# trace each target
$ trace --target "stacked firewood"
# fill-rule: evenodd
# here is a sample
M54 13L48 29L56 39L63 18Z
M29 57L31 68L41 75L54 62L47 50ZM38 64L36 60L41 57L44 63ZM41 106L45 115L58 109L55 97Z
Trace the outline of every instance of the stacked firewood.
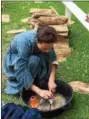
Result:
M72 23L72 22L69 21L68 17L64 16L60 16L54 9L31 9L30 12L31 16L28 20L29 25L31 29L37 29L38 26L44 24L50 25L51 27L55 28L55 29L57 32L58 37L58 41L54 46L55 51L57 55L58 61L62 60L60 59L62 58L66 58L69 54L70 56L71 51L69 47L68 40L68 34L69 32L68 25Z

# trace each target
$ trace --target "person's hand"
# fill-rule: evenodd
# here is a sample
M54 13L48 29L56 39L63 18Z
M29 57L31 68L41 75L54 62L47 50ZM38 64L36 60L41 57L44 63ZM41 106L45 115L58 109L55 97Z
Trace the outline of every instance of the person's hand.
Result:
M48 84L49 90L50 91L53 93L57 92L56 91L56 88L57 86L55 82L50 80L49 80Z
M45 90L40 90L38 94L40 96L45 99L49 99L49 98L53 97L53 95L51 91Z
M87 14L86 17L86 21L89 22L89 14Z

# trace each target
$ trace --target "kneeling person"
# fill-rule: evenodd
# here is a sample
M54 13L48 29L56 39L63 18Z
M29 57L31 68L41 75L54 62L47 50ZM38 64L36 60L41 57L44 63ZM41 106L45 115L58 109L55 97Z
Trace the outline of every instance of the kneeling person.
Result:
M38 27L38 29L24 32L17 35L15 37L11 43L10 44L6 53L4 63L4 72L7 78L5 93L10 94L15 94L20 93L23 88L25 88L27 91L30 87L31 90L35 92L42 97L46 99L47 99L52 96L55 91L56 86L55 81L55 72L57 63L56 58L55 51L54 53L53 45L57 40L57 34L54 28L51 27L47 25L43 25L43 26ZM48 89L50 90L46 90L42 89L43 86L47 84L48 85Z

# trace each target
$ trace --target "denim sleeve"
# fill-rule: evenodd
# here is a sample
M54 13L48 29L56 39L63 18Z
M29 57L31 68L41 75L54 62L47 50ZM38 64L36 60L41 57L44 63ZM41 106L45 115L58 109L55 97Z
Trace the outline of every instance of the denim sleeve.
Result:
M31 74L28 70L28 58L31 54L31 46L29 45L25 42L20 40L20 42L19 40L16 44L18 54L16 60L14 67L15 68L17 81L20 81L22 84L22 89L23 87L27 89L30 88L30 87L32 84L34 80Z

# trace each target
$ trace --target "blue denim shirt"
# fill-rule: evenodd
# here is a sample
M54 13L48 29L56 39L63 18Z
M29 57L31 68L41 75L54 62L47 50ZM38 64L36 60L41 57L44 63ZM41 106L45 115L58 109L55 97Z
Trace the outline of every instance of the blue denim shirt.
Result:
M34 80L31 74L28 70L28 60L30 56L34 55L34 50L36 42L36 34L37 34L36 30L30 30L32 31L27 31L19 34L15 36L15 38L13 40L10 44L7 50L4 61L4 65L3 70L4 68L4 73L5 73L8 79L7 87L13 86L11 87L17 87L17 91L15 92L14 91L13 89L13 93L15 93L19 92L23 87L27 89L28 89L31 84L32 86L32 84ZM41 72L39 78L40 79L44 78L45 77L49 77L50 71L50 69L52 62L56 60L56 56L54 50L55 49L51 49L49 53L42 53L42 52L38 54L39 59L40 57L41 66L42 64L41 68L42 66ZM15 80L16 78L16 82Z

